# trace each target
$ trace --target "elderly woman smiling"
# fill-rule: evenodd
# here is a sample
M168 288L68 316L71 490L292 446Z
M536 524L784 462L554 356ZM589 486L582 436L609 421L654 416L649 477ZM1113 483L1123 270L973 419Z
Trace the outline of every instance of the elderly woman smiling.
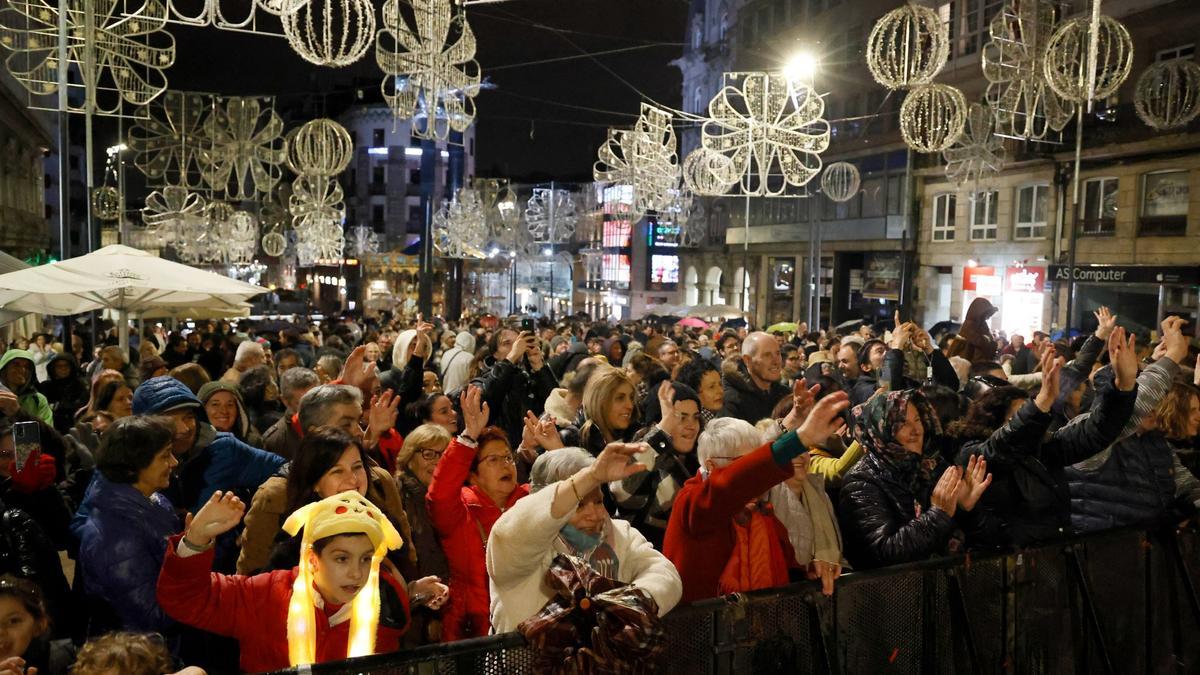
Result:
M675 566L626 521L610 519L602 501L601 484L621 480L646 468L629 460L644 447L638 444L609 443L596 459L580 448L566 448L548 452L538 458L531 471L531 495L518 502L497 521L488 540L486 559L491 588L491 621L496 632L513 631L523 621L535 615L552 597L543 579L555 556L562 552L585 561L596 571L606 577L636 586L654 598L661 616L678 604L683 586Z

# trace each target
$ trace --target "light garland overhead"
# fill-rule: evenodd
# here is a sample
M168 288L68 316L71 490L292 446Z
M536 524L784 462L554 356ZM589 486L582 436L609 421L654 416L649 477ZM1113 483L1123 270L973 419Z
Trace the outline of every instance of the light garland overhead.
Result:
M1044 72L1048 84L1057 94L1070 101L1078 103L1104 99L1114 94L1130 73L1133 54L1132 40L1124 25L1108 16L1099 15L1095 35L1091 18L1081 17L1065 21L1052 35L1047 45Z
M434 245L440 257L447 258L480 258L487 243L488 233L487 215L476 191L469 188L461 188L453 199L444 201L442 207L432 218Z
M123 102L143 106L167 89L167 81L163 71L175 62L175 42L173 36L164 29L168 12L160 0L142 0L142 4L131 11L120 0L66 0L67 59L80 78L85 92L82 106L75 107L68 101L68 109L111 114L120 111ZM5 61L9 71L22 86L34 95L49 95L58 91L59 4L58 0L10 0L0 12L0 46L12 52ZM99 94L105 91L116 93L115 100L101 100Z
M1135 108L1140 119L1149 126L1157 130L1168 130L1185 126L1200 114L1200 65L1189 59L1178 58L1151 64L1138 79L1134 97Z
M734 163L726 154L700 146L684 157L681 170L684 185L695 194L709 196L725 195L738 181L741 175Z
M235 200L248 200L271 191L282 177L282 165L285 159L285 144L282 138L283 122L271 105L264 109L259 99L251 97L236 97L219 101L205 126L210 145L201 154L205 179L213 190Z
M890 89L904 89L931 83L947 61L950 51L948 29L935 10L910 3L886 14L877 22L869 35L867 49L867 65L876 81Z
M293 50L305 60L318 66L345 67L357 61L369 50L376 26L374 8L370 0L305 0L295 11L281 14L283 32Z
M203 196L179 186L167 186L158 191L150 192L145 201L145 206L142 210L143 220L147 227L156 229L161 244L169 246L175 244L177 240L186 242L191 225L205 222L207 203Z
M902 135L907 145L917 151L927 153L942 152L951 146L963 132L966 120L967 104L961 91L948 85L928 83L909 92L900 108L900 125Z
M146 177L151 184L162 186L167 184L198 188L204 186L202 153L208 142L204 126L206 113L211 109L211 96L195 93L168 90L161 96L143 107L140 114L127 133L126 142L133 154L132 162Z
M464 132L475 119L474 96L478 93L481 77L479 65L475 60L476 40L463 10L456 11L449 0L410 0L415 22L411 27L400 14L398 0L386 0L383 9L383 26L376 41L376 60L385 74L381 88L394 116L399 119L413 118L412 133L418 138L446 140L451 132Z
M847 162L837 162L827 166L822 175L820 183L822 190L826 197L836 202L844 202L848 201L858 194L861 183L860 173L856 166Z
M830 125L823 119L824 101L809 85L788 81L783 75L762 73L726 74L736 84L726 84L709 103L709 118L702 127L702 143L705 148L728 155L740 177L742 192L747 195L780 196L790 187L800 187L811 181L821 170L820 153L827 149L830 141Z
M598 159L593 168L593 176L596 181L630 185L634 194L633 215L635 220L647 211L662 211L670 202L670 191L678 185L679 175L676 137L671 123L672 113L643 102L639 119L632 129L610 129L606 140L598 149Z
M569 191L562 189L534 188L533 193L528 201L525 216L526 225L533 241L540 243L559 244L569 242L575 234L578 216L573 197Z
M1002 169L1006 153L1001 138L993 134L994 115L986 105L975 103L969 106L967 124L962 134L954 144L943 152L946 176L960 187L968 182L977 183L981 180L996 175Z
M289 167L297 174L316 176L333 176L343 171L352 159L353 143L348 131L340 124L328 118L313 119L292 132L287 139L286 159Z
M1031 140L1043 140L1050 131L1061 132L1070 121L1075 105L1063 98L1047 85L1044 67L1046 45L1055 29L1056 6L1049 0L1009 0L1001 12L997 13L990 25L991 40L985 44L982 53L984 77L989 81L985 98L996 118L996 133Z

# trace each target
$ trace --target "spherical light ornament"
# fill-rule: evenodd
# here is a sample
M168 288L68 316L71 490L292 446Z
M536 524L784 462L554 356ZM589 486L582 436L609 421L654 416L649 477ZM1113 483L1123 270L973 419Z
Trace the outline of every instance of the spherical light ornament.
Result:
M375 10L370 0L306 0L296 11L282 16L283 32L293 50L308 62L321 66L344 67L358 61L368 50L375 32Z
M822 192L830 199L836 202L847 202L858 193L860 186L860 173L856 166L847 162L837 162L827 166L821 178L821 184Z
M934 9L908 4L884 15L875 25L868 39L867 65L876 81L890 89L903 89L931 83L948 59L950 46L947 27Z
M226 202L218 200L214 200L207 205L206 214L211 223L220 224L227 223L234 214L234 210L232 206Z
M740 175L731 158L723 153L701 147L686 156L682 164L682 174L685 186L697 195L716 196L725 194L737 181Z
M941 84L929 84L914 89L907 95L900 109L901 133L907 145L915 150L926 153L941 152L950 147L963 132L968 108L964 95L956 88Z
M1134 102L1137 113L1144 123L1157 130L1173 129L1187 125L1200 113L1200 65L1191 60L1174 59L1153 64L1142 74L1137 83Z
M267 256L277 257L281 256L285 251L287 244L287 240L282 234L277 231L271 231L263 236L261 244L264 252Z
M1064 22L1051 37L1047 45L1044 63L1044 73L1049 86L1058 94L1069 101L1079 103L1107 98L1113 94L1129 75L1132 63L1133 47L1130 35L1124 25L1108 16L1100 16L1096 37L1096 50L1092 52L1091 18L1081 17ZM1094 78L1090 73L1089 54L1094 54Z
M104 221L110 221L120 219L120 195L115 187L107 186L102 186L94 189L92 193L92 208L94 216Z
M319 176L332 176L343 171L352 159L353 142L347 130L340 124L330 119L322 118L309 121L290 135L287 146L287 163L295 173Z

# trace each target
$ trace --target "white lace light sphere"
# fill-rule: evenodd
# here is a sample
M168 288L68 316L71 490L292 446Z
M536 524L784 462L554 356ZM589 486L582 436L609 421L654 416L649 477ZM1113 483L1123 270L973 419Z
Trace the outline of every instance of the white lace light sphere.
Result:
M837 162L827 166L821 178L821 184L822 192L830 199L836 202L847 202L858 193L860 186L860 173L856 166L847 162Z
M376 27L375 10L370 0L307 0L293 12L282 15L283 32L293 50L307 61L319 66L342 67L350 65L363 57L370 48Z
M347 130L336 121L326 118L320 118L308 122L289 135L287 146L287 162L292 170L298 174L321 176L332 176L341 172L347 167L352 158L353 142Z
M1063 98L1078 103L1107 98L1113 94L1129 75L1132 63L1133 47L1130 35L1124 25L1108 16L1101 16L1096 39L1095 80L1090 77L1088 56L1091 49L1091 18L1079 17L1065 22L1055 31L1047 45L1044 63L1044 75L1049 86Z
M120 219L120 195L117 189L111 186L101 186L93 189L92 196L92 211L97 218L104 221L110 221Z
M287 244L287 240L282 234L277 231L273 231L266 234L262 237L262 249L267 256L277 257L281 256L285 251Z
M904 89L930 83L948 60L950 46L947 29L934 9L907 4L884 15L875 25L868 39L867 65L876 81L890 89Z
M682 164L681 171L685 186L695 194L709 196L717 196L725 194L737 181L740 175L731 158L721 152L700 147L686 156Z
M1144 123L1158 131L1186 126L1200 113L1200 65L1191 60L1173 59L1153 64L1144 71L1137 83L1134 102L1137 113Z
M941 84L928 84L914 89L907 95L900 109L900 123L902 135L907 145L917 151L927 153L942 152L951 146L963 132L968 108L964 95L957 88Z
M234 214L234 210L232 206L226 202L218 200L212 200L205 211L210 223L219 224L227 223Z

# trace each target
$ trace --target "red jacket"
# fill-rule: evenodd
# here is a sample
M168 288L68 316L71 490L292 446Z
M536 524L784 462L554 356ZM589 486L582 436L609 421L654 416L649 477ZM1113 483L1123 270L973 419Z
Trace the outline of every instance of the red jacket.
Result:
M403 446L404 438L397 432L393 429L387 429L380 437L378 443L378 452L381 459L381 464L392 476L396 475L398 469L403 467L396 467L396 459Z
M732 519L749 503L793 475L791 466L781 467L775 460L769 443L725 466L712 471L707 478L698 474L687 481L675 498L664 539L663 554L676 565L683 584L682 603L718 596L720 577L732 554L735 542Z
M427 509L449 563L450 571L450 597L443 614L443 641L448 642L469 637L486 636L490 629L490 592L485 557L486 538L501 514L529 492L528 485L519 485L501 509L479 488L464 485L468 479L477 450L454 439L437 464L426 494Z
M252 576L226 575L211 572L215 550L183 558L176 554L181 534L170 538L157 586L158 603L168 615L182 623L221 635L236 638L240 644L240 667L246 672L264 672L289 668L287 613L297 569L273 571ZM376 640L376 653L398 651L401 636L409 624L408 595L403 585L382 569L381 578L391 585L403 608L403 616L390 619L381 613ZM318 610L316 625L316 657L318 663L346 659L349 619L331 627ZM326 619L342 608L326 603L323 612Z

